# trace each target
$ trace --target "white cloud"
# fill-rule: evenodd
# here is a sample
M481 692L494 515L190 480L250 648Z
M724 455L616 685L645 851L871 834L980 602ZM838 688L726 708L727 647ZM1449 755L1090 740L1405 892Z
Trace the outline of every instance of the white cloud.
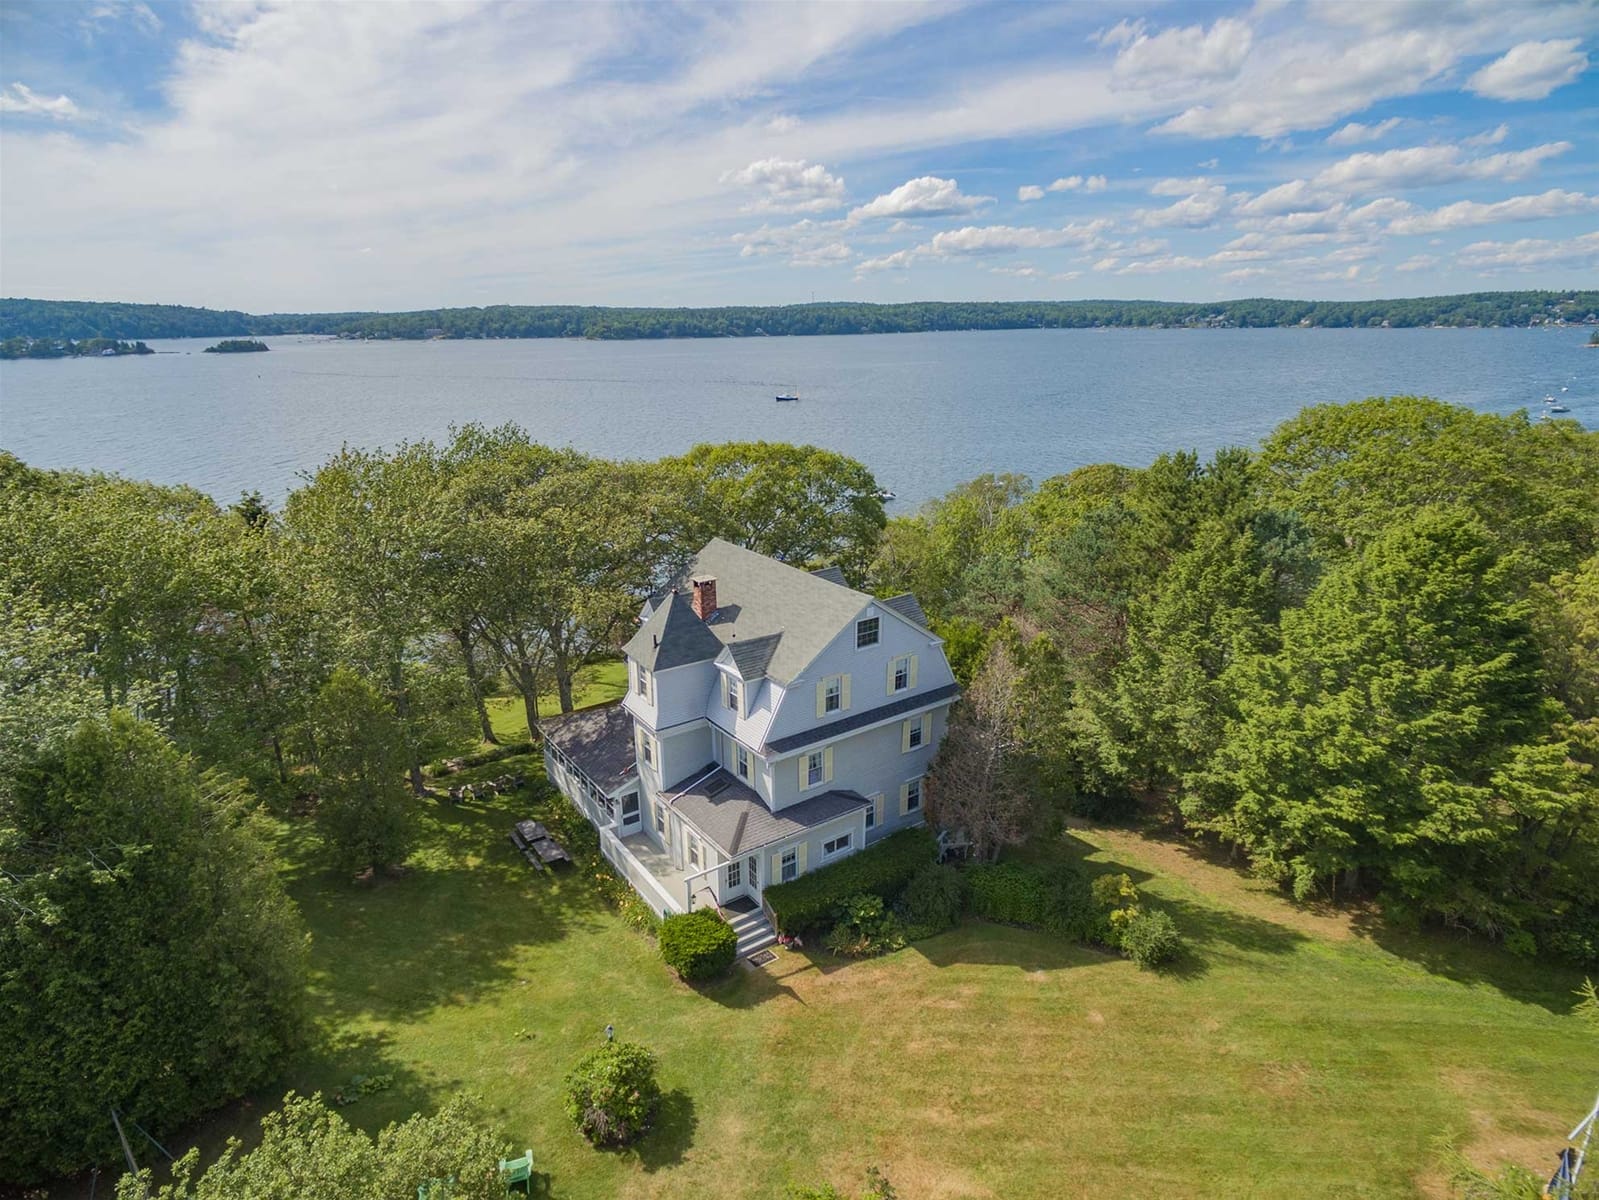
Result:
M1058 228L1022 227L999 225L978 227L970 226L941 232L917 251L938 256L996 254L1025 249L1039 249L1072 244L1086 246L1093 244L1114 226L1108 218L1084 222L1074 222Z
M81 114L79 107L73 100L63 94L50 98L38 94L21 82L14 82L6 89L0 90L0 112L49 117L56 120L69 121L77 119Z
M1077 190L1083 186L1084 180L1079 174L1058 178L1048 185L1047 190L1051 192L1057 192Z
M1107 187L1107 178L1103 175L1092 175L1087 177L1084 181L1083 187L1086 192L1092 193L1105 191Z
M915 256L913 250L905 249L884 256L863 260L856 267L857 274L876 272L886 270L904 270L910 266Z
M1249 24L1236 18L1220 18L1208 30L1201 26L1172 27L1150 35L1144 22L1123 21L1099 36L1100 44L1120 47L1111 71L1115 86L1164 89L1180 88L1196 81L1227 80L1236 76L1248 55L1254 37Z
M1219 164L1219 158L1213 157L1195 164L1205 170L1213 170L1217 168Z
M1431 234L1507 221L1522 221L1552 218L1599 209L1599 197L1557 189L1552 189L1539 195L1524 195L1490 203L1460 201L1434 210L1401 217L1389 224L1388 232L1401 235Z
M1022 202L1030 202L1043 199L1045 195L1044 189L1036 185L1025 185L1018 188L1018 200Z
M744 208L751 212L818 212L841 207L845 201L845 185L843 179L830 173L824 166L803 161L768 158L753 162L740 170L725 172L720 181L757 191L759 196Z
M994 266L987 268L991 273L1026 279L1038 279L1044 277L1044 272L1033 266Z
M1240 203L1238 207L1238 213L1250 216L1269 216L1322 209L1333 203L1336 197L1302 179L1295 179L1267 190Z
M853 251L838 238L844 227L844 221L817 221L806 218L787 226L762 225L759 229L733 234L730 240L740 247L740 258L753 258L774 255L785 255L790 265L799 266L830 265L853 257Z
M819 246L798 251L789 260L790 266L813 267L835 266L848 261L855 256L849 246L841 242L833 242Z
M1149 192L1154 195L1165 196L1186 196L1209 187L1210 181L1205 176L1195 178L1168 178L1157 181L1148 188Z
M775 134L784 134L790 132L799 127L800 123L799 119L790 114L783 114L779 113L767 120L763 127L767 132Z
M1496 145L1504 141L1509 132L1509 124L1501 123L1494 129L1463 139L1462 145L1477 147Z
M961 192L956 181L935 176L924 176L915 178L851 211L849 218L853 221L871 218L917 216L944 216L965 213L992 202L992 197L966 195Z
M1374 153L1360 151L1332 165L1315 175L1315 183L1325 188L1351 192L1377 188L1414 188L1474 180L1517 181L1532 173L1540 164L1571 149L1571 143L1562 141L1473 159L1463 157L1459 145L1445 143Z
M1183 255L1173 255L1141 260L1125 264L1115 271L1117 275L1155 274L1175 270L1187 270L1203 268L1207 265L1206 260Z
M1574 81L1588 68L1588 56L1578 49L1581 39L1570 38L1539 42L1524 42L1515 46L1498 59L1477 71L1466 81L1466 88L1478 95L1506 101L1540 100L1556 89Z
M1396 265L1394 270L1403 273L1408 273L1431 269L1437 266L1441 260L1436 256L1423 254L1417 254Z
M1248 267L1231 270L1224 273L1222 278L1231 282L1244 282L1250 279L1263 276L1269 273L1266 269L1257 267Z
M1325 138L1327 144L1341 146L1355 145L1378 140L1385 136L1403 123L1401 118L1395 117L1373 124L1363 124L1359 122L1350 122Z
M1202 228L1213 224L1226 205L1227 189L1220 184L1205 186L1171 205L1157 210L1143 210L1136 215L1145 227L1177 227Z
M1457 265L1470 269L1490 272L1528 270L1546 266L1557 266L1573 269L1589 268L1599 265L1599 230L1570 240L1522 239L1511 242L1485 241L1470 244L1459 251L1455 259Z

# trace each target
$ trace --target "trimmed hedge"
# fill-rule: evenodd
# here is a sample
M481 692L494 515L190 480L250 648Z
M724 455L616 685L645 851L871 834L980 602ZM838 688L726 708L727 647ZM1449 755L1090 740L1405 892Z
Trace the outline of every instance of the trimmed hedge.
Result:
M972 909L977 915L993 921L1018 925L1044 926L1048 914L1050 895L1041 874L1032 868L1016 864L978 864L967 871Z
M961 873L952 866L933 863L920 868L906 888L900 900L897 911L904 924L907 939L914 940L954 927L967 905L967 884Z
M789 883L767 886L763 895L779 932L788 935L806 932L831 923L835 909L849 898L864 893L880 897L889 907L899 898L914 875L937 857L937 839L928 829L921 827L896 832L877 843L838 862L806 874Z
M689 913L671 915L661 922L657 935L662 958L686 981L701 981L720 975L731 966L736 956L737 936L734 930L711 909L699 909Z

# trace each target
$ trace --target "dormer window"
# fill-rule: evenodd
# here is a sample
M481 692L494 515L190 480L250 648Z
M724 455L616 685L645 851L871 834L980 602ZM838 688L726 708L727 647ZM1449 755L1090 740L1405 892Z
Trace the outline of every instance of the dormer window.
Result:
M724 706L736 714L741 714L742 689L741 682L737 677L724 672L722 676L722 697Z
M856 635L857 649L867 648L878 644L880 635L880 618L872 617L856 622Z
M636 692L647 702L651 700L652 685L651 672L640 663L636 669Z

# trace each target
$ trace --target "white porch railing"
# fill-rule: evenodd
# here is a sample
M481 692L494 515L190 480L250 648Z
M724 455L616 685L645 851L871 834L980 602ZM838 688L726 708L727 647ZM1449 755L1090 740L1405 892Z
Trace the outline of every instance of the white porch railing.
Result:
M613 826L601 826L599 830L601 852L644 899L663 914L688 912L687 904L676 900L660 882L634 855L616 834Z

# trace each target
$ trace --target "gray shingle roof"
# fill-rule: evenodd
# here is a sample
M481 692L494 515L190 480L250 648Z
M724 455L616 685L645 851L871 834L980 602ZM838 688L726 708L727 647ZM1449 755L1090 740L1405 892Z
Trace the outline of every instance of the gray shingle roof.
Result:
M914 624L924 629L930 629L930 623L916 597L909 592L901 595L882 600L880 603Z
M726 645L742 680L751 680L760 678L766 674L769 663L781 639L781 633L748 639L736 639Z
M849 587L840 567L834 564L809 572L814 576L843 587Z
M715 764L709 764L666 792L669 796L678 791L670 804L726 855L734 856L799 833L866 806L867 800L858 793L835 789L773 813L753 791L724 769L713 769Z
M713 659L721 652L722 643L698 617L686 596L672 593L651 614L624 648L626 654L650 670L655 671Z
M591 781L608 791L623 781L636 770L632 720L622 703L618 702L541 720L539 727L545 738L571 760Z
M780 683L790 683L872 600L867 594L715 538L700 551L674 581L673 588L683 600L694 576L715 576L719 609L703 627L726 645L781 633L766 665L766 674ZM633 647L641 642L647 648L650 644L644 633L660 614L659 609L629 644L628 653L636 658ZM692 608L684 608L692 620Z
M839 720L766 743L765 752L780 754L811 744L831 739L875 723L893 718L926 706L958 698L961 692L958 684L951 683L930 691L919 693L885 705L855 713Z

